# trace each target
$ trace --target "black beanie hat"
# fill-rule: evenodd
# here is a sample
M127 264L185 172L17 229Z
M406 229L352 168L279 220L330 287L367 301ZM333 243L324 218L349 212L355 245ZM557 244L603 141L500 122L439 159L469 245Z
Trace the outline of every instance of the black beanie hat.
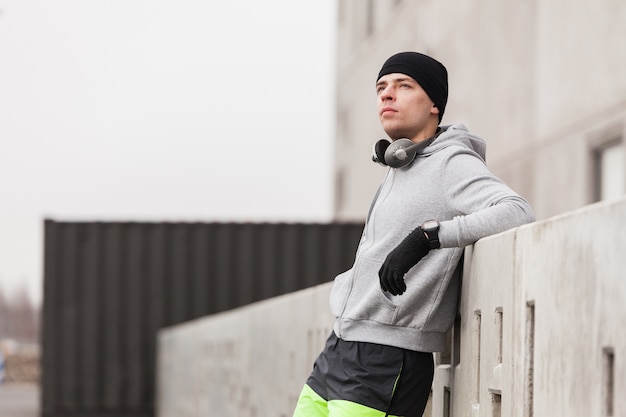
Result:
M378 75L377 82L382 76L393 73L400 73L405 74L413 78L424 90L439 110L439 122L442 119L447 101L448 91L448 82L447 71L444 65L438 61L426 55L415 52L401 52L390 57L383 65Z

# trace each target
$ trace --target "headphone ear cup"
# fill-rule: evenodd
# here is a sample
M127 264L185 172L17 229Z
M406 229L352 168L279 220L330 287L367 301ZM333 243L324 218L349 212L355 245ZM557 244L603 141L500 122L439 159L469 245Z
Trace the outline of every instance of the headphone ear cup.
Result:
M396 140L385 150L385 161L387 165L393 168L400 168L409 165L415 157L417 149L420 149L424 147L424 142L416 144L409 139L405 138L401 138Z
M388 147L390 146L391 142L385 139L382 139L374 144L373 151L372 160L377 163L384 166L388 166L385 160L385 153Z

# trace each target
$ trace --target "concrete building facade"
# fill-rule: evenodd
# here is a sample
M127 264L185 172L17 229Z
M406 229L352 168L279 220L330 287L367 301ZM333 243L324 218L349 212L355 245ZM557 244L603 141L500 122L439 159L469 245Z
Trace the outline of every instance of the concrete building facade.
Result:
M363 219L386 169L370 162L373 142L386 136L379 125L375 103L375 78L384 60L395 52L414 50L431 55L445 64L449 72L449 98L442 124L461 122L487 140L487 163L492 171L530 201L540 220L600 200L623 195L626 191L626 149L624 142L626 131L626 3L621 0L587 0L477 1L338 0L336 176L336 219Z

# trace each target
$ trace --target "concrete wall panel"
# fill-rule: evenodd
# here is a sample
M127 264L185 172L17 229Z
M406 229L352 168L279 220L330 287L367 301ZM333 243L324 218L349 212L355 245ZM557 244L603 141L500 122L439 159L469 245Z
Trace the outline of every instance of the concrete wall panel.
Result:
M331 331L333 320L328 307L329 284L319 286L217 315L207 319L201 319L161 331L159 341L158 416L192 417L204 415L234 416L241 417L267 415L282 417L290 416L302 386L311 370L314 359L318 355Z

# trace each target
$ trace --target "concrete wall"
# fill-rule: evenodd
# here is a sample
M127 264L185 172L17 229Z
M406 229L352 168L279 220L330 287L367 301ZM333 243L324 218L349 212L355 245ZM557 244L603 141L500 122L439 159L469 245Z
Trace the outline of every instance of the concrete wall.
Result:
M620 394L626 392L626 338L623 327L626 322L626 276L626 199L612 203L600 203L510 232L479 241L472 250L463 288L461 307L462 320L461 325L460 360L441 372L446 374L435 390L444 390L445 378L449 378L452 392L451 403L454 416L589 416L626 415L626 398ZM613 375L612 392L608 393L609 375ZM492 405L499 407L500 413L492 412ZM613 414L606 413L610 403Z
M467 250L459 320L453 333L451 363L437 366L429 412L432 416L549 417L626 416L626 360L626 338L623 327L626 317L626 199L608 203L600 203L479 241ZM316 287L160 331L159 339L158 380L158 409L160 417L214 415L240 417L267 415L281 417L290 416L300 389L333 324L326 301L331 284Z
M296 400L315 359L332 328L333 320L328 307L329 283L318 286L177 326L161 331L159 337L157 400L158 417L232 416L237 417L269 416L284 417L291 416Z
M385 170L370 161L372 143L385 136L379 124L375 103L375 78L384 60L393 53L405 50L414 50L427 53L442 61L448 67L450 92L443 124L461 122L487 140L487 162L492 171L530 201L538 217L542 219L581 207L595 201L593 151L604 142L626 137L626 24L626 2L621 0L529 0L405 1L339 0L337 72L336 193L336 219L363 219Z

